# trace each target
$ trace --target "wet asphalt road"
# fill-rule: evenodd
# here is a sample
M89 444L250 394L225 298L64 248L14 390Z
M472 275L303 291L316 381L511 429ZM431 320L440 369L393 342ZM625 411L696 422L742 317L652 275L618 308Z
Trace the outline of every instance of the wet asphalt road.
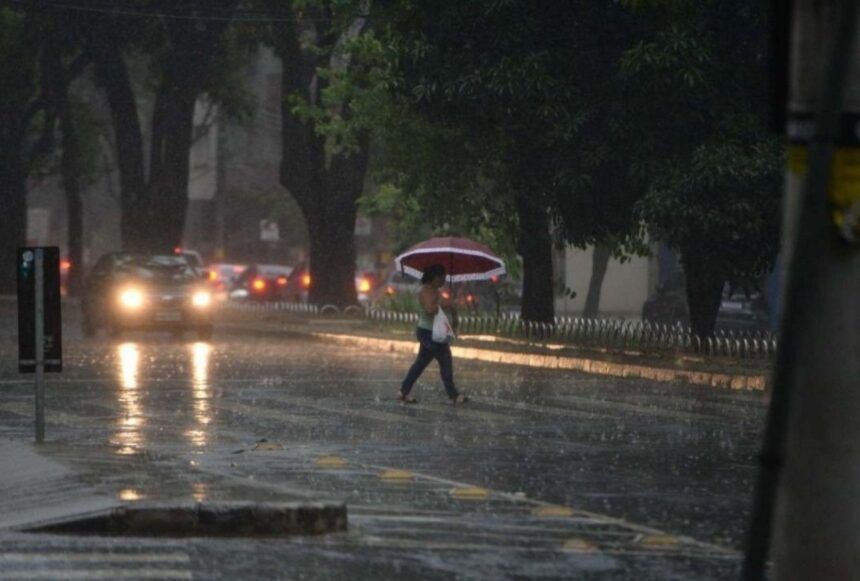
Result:
M400 406L393 398L411 359L268 334L221 329L210 344L155 334L82 340L70 311L66 339L66 371L49 377L47 442L38 453L74 473L79 488L57 493L47 477L0 503L3 509L63 501L74 507L75 493L131 502L142 500L266 500L333 499L347 502L351 532L321 537L280 540L111 539L0 533L0 579L64 578L267 579L326 578L481 578L736 579L764 414L762 395L632 380L611 380L561 372L455 361L456 382L475 400L463 408L448 404L434 363L415 387L419 406ZM16 375L13 317L3 317L0 353L0 441L26 441L32 438L31 378Z

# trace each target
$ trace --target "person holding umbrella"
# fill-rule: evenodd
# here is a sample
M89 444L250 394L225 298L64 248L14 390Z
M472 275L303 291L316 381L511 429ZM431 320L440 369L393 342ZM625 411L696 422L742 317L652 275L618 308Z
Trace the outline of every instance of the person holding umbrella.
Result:
M439 263L431 265L424 270L421 279L422 285L418 295L419 303L419 316L416 334L420 346L418 354L401 385L398 400L407 404L414 404L419 401L410 394L412 387L431 361L437 359L440 369L440 373L448 396L454 404L460 404L469 401L468 397L459 393L455 386L453 378L453 361L449 343L441 343L433 340L433 325L435 317L441 307L450 305L450 299L441 302L440 290L446 281L446 268Z
M447 280L452 283L471 281L489 280L506 273L505 263L487 247L470 239L453 237L438 237L418 243L396 258L395 263L397 270L421 279L422 285L419 295L419 319L417 333L420 346L418 355L402 384L397 398L404 403L418 403L409 395L415 382L433 358L439 361L440 369L447 393L454 403L463 403L469 400L457 391L453 381L453 367L450 346L446 343L433 342L433 321L440 308L440 290Z

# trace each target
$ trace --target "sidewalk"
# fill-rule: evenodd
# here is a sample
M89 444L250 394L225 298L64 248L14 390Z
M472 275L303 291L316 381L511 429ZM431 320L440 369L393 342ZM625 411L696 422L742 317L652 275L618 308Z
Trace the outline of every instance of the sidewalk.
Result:
M679 381L691 384L722 388L762 391L766 389L769 367L766 361L739 361L723 358L692 357L687 355L668 357L625 351L581 348L569 345L529 342L486 335L463 335L452 347L453 355L460 359L484 361L502 364L575 371L612 377L637 378L658 381ZM304 336L366 350L414 354L417 350L417 344L411 332L381 328L370 321L359 319L308 318L282 313L266 313L263 320L255 319L254 314L225 311L224 319L228 328Z

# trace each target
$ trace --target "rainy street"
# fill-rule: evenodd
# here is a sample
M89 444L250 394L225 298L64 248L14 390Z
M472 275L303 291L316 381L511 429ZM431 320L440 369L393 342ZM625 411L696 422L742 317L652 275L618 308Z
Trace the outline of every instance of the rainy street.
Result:
M347 504L349 532L284 539L128 539L1 533L0 579L51 578L50 571L80 572L79 578L119 578L113 568L140 558L142 578L188 579L283 578L389 578L395 576L486 578L717 579L737 577L765 408L761 393L741 392L455 360L455 379L473 401L457 408L448 403L433 363L414 389L420 405L403 407L393 399L412 358L401 354L383 354L248 329L217 327L211 343L156 334L129 334L119 339L81 339L73 311L67 309L65 371L48 376L47 441L36 453L48 468L25 481L7 473L0 507L7 515L52 503L72 509L82 498L124 503L151 501L258 501L335 500ZM0 444L32 442L32 382L15 369L14 316L4 316L2 335L2 397L0 401Z

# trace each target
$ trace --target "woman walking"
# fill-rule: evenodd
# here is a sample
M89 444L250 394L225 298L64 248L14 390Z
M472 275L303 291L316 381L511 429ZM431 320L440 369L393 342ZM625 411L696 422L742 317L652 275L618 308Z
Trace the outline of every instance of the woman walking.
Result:
M402 402L410 404L417 403L417 399L409 395L414 383L433 359L438 361L441 375L447 394L453 403L457 404L469 401L467 397L459 393L454 384L453 377L453 364L451 350L448 344L433 341L433 320L440 308L440 288L445 284L446 270L441 264L435 264L424 270L421 280L422 286L418 296L419 302L419 317L416 332L420 347L417 357L402 383L398 398ZM451 303L446 302L445 307Z

